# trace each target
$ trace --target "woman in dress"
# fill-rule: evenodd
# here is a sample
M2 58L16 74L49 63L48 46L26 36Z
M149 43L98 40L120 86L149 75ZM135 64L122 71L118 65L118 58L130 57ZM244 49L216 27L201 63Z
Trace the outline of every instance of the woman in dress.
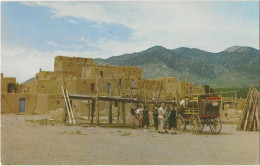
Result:
M172 129L175 130L170 133L172 134L177 134L176 130L177 128L176 118L177 114L177 110L176 105L174 105L171 107L171 111L169 117L169 129Z
M144 106L143 113L143 115L142 120L143 118L142 124L144 128L145 132L146 131L147 127L149 124L149 111L147 110L147 106Z

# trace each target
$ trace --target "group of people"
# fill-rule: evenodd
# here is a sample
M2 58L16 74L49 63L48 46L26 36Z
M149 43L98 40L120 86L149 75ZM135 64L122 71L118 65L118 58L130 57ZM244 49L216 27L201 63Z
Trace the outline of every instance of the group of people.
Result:
M162 104L161 106L156 106L156 107L153 114L154 121L154 125L158 133L168 133L168 130L172 130L171 134L177 134L176 129L177 131L177 125L176 121L177 113L177 109L176 105L168 105L166 106Z
M131 115L131 120L132 128L134 128L137 120L138 123L138 127L140 128L144 128L146 130L149 124L149 112L146 105L143 109L141 105L140 105L138 109L136 111L134 106L133 106L130 111Z
M163 105L156 105L153 114L154 124L155 128L158 132L159 133L169 133L169 130L171 130L171 134L177 134L176 130L177 128L176 118L177 114L177 109L176 105L168 105L166 106L162 104ZM138 127L140 128L144 128L145 132L149 124L149 112L146 105L143 109L141 105L138 107L139 108L135 110L135 107L133 106L130 111L131 115L131 120L132 128L135 128L136 120L138 123Z

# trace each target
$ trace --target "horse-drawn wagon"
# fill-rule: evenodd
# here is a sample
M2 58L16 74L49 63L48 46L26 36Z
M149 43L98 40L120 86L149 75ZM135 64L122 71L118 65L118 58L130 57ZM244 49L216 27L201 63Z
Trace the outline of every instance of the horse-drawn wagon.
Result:
M209 126L212 133L217 134L221 131L222 125L219 110L221 102L221 98L219 97L214 97L207 95L195 95L193 96L188 96L184 98L184 101L182 101L183 106L182 104L178 109L177 122L177 126L178 130L184 130L186 129L186 125L190 125L193 132L201 132L204 128L204 126Z

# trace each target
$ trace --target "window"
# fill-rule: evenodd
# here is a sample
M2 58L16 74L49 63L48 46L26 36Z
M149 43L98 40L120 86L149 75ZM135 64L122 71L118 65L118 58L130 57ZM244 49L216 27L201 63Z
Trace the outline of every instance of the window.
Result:
M100 71L100 75L102 79L103 76L103 71Z
M118 84L120 88L121 86L121 80L120 78Z
M118 107L118 103L119 102L115 101L115 107Z
M29 87L27 87L27 93L29 93Z
M13 87L12 83L8 83L7 87L8 85L7 89L7 93L12 93L12 89Z
M57 104L60 104L60 101L58 99Z
M95 84L93 83L91 83L91 92L94 92L94 88Z
M135 87L135 82L136 81L132 80L132 84L131 85L133 86L131 86L133 90Z
M44 88L44 86L41 87Z
M110 93L111 91L111 84L109 83L107 83L107 93Z

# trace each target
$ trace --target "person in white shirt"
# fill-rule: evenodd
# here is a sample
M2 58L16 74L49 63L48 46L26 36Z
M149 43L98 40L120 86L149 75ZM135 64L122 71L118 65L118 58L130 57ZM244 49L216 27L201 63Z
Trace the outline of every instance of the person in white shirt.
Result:
M164 125L163 127L164 123L164 105L162 104L160 108L158 110L158 133L163 133L163 129Z
M136 111L136 115L139 127L140 129L141 125L142 118L141 114L143 110L142 105L140 105L138 109Z
M183 107L185 106L185 100L184 99L180 101L180 106Z

